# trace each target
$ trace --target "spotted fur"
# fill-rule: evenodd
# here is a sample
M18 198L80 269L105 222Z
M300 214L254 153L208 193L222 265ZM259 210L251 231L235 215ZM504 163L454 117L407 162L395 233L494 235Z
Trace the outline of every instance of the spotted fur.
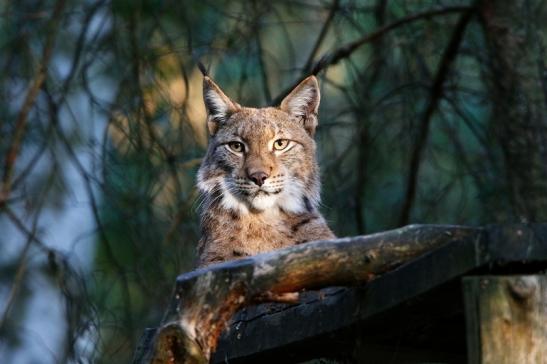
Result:
M210 141L208 149L198 173L198 187L202 195L201 216L202 237L198 245L199 265L204 266L212 263L235 259L309 241L334 238L334 235L319 212L320 190L319 171L315 156L316 146L313 138L317 124L317 114L320 98L319 88L315 77L311 76L303 81L284 99L279 107L253 108L243 107L227 97L207 75L204 79L204 100L208 115L207 123L210 135Z

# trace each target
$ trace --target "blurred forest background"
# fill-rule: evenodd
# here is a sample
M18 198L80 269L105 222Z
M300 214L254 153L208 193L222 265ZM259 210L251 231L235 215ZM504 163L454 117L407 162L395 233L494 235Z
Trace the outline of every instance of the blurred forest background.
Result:
M547 1L535 0L496 1L332 0L263 1L222 0L176 1L162 0L4 0L0 4L0 359L6 363L128 363L143 329L159 323L177 274L192 269L198 233L195 175L207 143L198 59L202 61L225 92L245 106L272 105L305 74L317 73L321 83L320 126L317 137L323 185L323 212L338 236L372 233L416 222L478 225L499 222L547 221Z

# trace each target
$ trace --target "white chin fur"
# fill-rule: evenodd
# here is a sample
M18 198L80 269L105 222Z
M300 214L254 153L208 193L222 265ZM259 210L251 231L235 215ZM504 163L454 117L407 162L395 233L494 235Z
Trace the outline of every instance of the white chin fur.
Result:
M279 208L287 212L298 214L306 211L301 185L298 182L294 181L285 184L285 188L281 193L274 195L259 194L253 198L250 198L247 203L234 196L229 190L224 180L221 180L222 199L221 202L223 208L244 214L249 213L248 203L253 209L260 211L264 211L277 206Z
M250 200L250 203L254 209L261 211L263 211L272 208L275 204L277 200L277 197L273 195L259 194Z

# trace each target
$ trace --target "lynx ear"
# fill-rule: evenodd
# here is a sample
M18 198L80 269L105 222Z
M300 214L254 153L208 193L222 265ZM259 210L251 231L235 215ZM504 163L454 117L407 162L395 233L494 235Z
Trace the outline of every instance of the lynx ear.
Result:
M214 135L218 129L219 125L226 122L231 114L241 109L240 105L233 101L227 96L221 90L208 76L205 76L203 82L203 97L207 113L207 124L210 135Z
M285 97L281 103L280 109L288 113L292 116L301 120L306 131L312 136L313 136L318 123L317 116L320 100L320 93L318 83L316 77L312 75L303 80L300 84L293 89L290 94Z

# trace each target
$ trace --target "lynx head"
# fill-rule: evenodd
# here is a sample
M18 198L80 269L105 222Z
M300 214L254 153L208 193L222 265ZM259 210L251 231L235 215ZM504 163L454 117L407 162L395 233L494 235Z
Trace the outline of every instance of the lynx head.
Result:
M315 157L315 143L313 138L317 124L317 115L320 98L318 83L315 77L311 76L302 81L281 103L279 107L254 108L244 107L232 100L206 75L203 86L204 100L208 116L207 123L210 136L210 141L206 155L198 172L198 187L212 203L218 202L221 207L240 213L254 213L276 208L287 213L300 213L313 210L319 202L319 180L317 163Z

